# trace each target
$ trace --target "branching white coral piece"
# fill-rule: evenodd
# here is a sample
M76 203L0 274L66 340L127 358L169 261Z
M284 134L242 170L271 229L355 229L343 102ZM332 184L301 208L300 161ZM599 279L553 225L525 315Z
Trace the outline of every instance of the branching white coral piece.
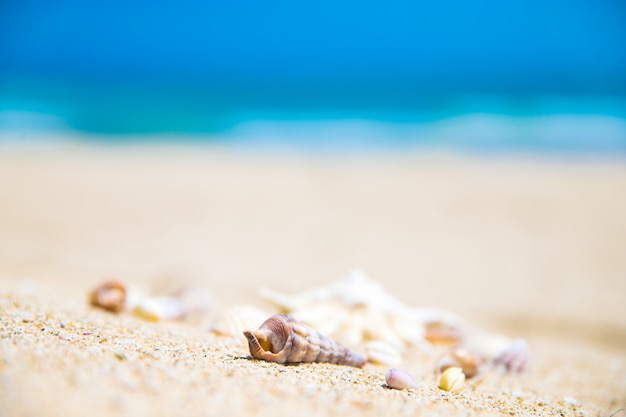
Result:
M288 313L318 329L321 333L331 336L350 346L354 346L370 341L382 341L401 351L407 345L417 346L427 349L426 325L441 323L451 327L458 327L461 322L459 317L447 311L427 308L410 308L394 297L386 292L380 283L370 279L362 271L354 271L346 278L323 287L314 288L298 294L289 295L265 288L260 290L260 296L275 305L281 312Z

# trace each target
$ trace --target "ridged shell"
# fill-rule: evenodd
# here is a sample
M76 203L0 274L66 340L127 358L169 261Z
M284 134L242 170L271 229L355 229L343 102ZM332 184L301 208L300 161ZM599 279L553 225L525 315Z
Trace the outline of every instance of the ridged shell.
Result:
M268 314L264 311L252 305L236 305L220 313L211 325L209 331L220 336L241 337L242 331L246 329L257 328L264 322Z
M298 321L291 316L283 314L277 314L268 319L255 331L249 330L243 331L248 341L250 352L254 358L272 362L285 363L321 362L361 367L367 362L366 358L352 351L329 338L322 335L314 329Z
M391 366L399 366L402 362L402 354L398 349L383 341L371 341L366 344L366 354L369 362L376 364Z

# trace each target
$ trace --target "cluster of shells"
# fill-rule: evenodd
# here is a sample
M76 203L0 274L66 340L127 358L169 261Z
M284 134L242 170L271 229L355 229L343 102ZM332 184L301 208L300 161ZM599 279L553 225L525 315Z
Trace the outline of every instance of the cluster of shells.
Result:
M252 305L236 305L220 313L209 328L216 337L247 345L253 358L280 363L323 362L361 367L368 363L378 366L392 366L385 376L387 387L399 389L416 389L418 384L410 372L396 367L403 364L405 351L413 348L432 353L434 345L448 346L447 352L436 360L435 369L439 376L439 388L453 392L463 389L466 379L477 381L492 369L500 369L505 372L522 373L528 368L529 356L527 342L466 327L458 316L446 310L408 307L385 291L381 284L370 279L361 272L355 271L346 278L326 286L291 295L264 288L259 291L260 297L271 305L275 315ZM178 319L185 318L199 304L207 308L206 296L204 304L195 299L195 307L185 292L165 297L146 297L133 287L114 280L100 285L90 295L90 304L116 312L127 311L149 320Z
M386 292L380 283L372 280L361 272L355 271L343 280L296 294L288 294L265 288L260 289L259 294L278 314L264 321L268 313L251 306L236 306L221 314L211 328L214 333L239 339L243 328L251 354L254 358L278 362L322 361L362 367L365 363L393 367L388 373L387 384L391 387L415 387L418 383L408 382L410 373L394 367L403 365L405 352L413 347L433 354L435 346L447 346L447 351L435 361L434 367L440 378L440 388L453 391L463 389L465 379L478 381L490 370L498 368L508 372L522 372L528 368L528 348L525 341L511 339L505 336L467 327L459 317L448 311L430 308L416 308L407 306Z
M114 313L129 313L149 321L176 320L184 320L195 314L203 314L209 310L212 303L211 293L206 288L196 287L183 287L168 295L160 296L155 296L147 294L134 285L120 280L109 280L102 283L92 290L89 295L89 302L92 306L104 309Z

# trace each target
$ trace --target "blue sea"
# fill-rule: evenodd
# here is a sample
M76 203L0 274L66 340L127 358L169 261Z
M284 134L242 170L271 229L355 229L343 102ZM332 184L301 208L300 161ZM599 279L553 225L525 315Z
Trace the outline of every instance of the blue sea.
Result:
M397 89L393 91L332 87L289 88L270 86L151 85L145 84L122 85L20 81L5 84L0 96L0 145L24 145L52 141L68 136L87 142L106 143L168 142L179 143L213 143L256 151L288 151L312 153L350 153L374 151L400 151L422 149L485 153L557 153L626 156L626 96L536 93L444 92Z

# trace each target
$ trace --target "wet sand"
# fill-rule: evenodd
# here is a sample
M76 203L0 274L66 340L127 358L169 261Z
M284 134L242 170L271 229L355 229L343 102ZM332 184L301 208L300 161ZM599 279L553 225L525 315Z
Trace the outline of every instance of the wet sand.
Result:
M258 156L211 147L169 147L163 146L87 147L74 145L44 150L5 149L0 154L0 415L66 416L99 415L412 415L423 413L445 415L607 415L626 405L626 162L620 161L467 157L419 154L348 157ZM237 302L267 307L256 294L260 285L293 293L342 278L355 268L361 269L407 305L440 307L454 312L473 325L528 340L534 362L526 376L490 374L485 380L455 395L438 390L433 369L433 354L409 351L403 367L414 372L422 386L415 393L384 388L385 367L368 364L362 369L320 364L285 366L251 360L243 343L212 336L207 329L211 314L202 321L151 323L126 314L116 315L88 307L87 292L107 277L125 280L156 294L184 285L203 285L213 292L212 316Z

